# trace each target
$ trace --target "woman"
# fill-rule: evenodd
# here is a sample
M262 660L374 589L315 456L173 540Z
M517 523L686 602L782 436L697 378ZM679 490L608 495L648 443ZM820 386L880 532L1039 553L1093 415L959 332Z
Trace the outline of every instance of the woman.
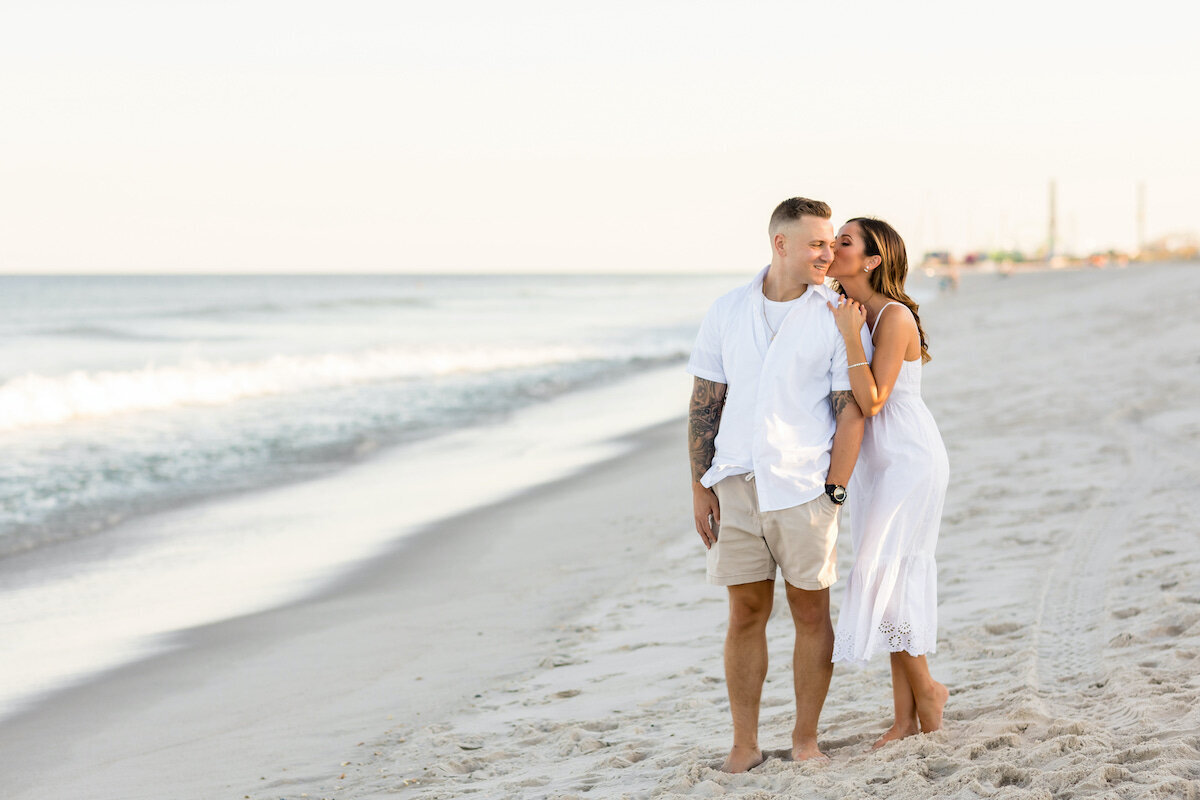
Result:
M845 342L854 397L868 419L850 496L850 514L855 556L837 626L833 661L865 662L878 652L890 652L895 715L894 723L873 747L911 735L940 729L948 690L931 676L925 654L936 650L936 569L934 553L948 477L948 458L935 422L920 396L921 367L929 357L916 303L903 292L908 265L904 242L893 228L881 220L858 218L848 221L837 234L834 260L828 272L847 296L831 308ZM866 353L859 331L868 324L873 354Z

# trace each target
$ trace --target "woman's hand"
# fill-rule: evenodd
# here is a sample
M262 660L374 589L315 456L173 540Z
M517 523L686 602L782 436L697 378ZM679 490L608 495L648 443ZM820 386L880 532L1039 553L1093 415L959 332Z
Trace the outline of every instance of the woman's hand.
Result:
M844 296L839 299L837 307L827 302L827 306L833 312L838 329L846 339L857 339L860 331L866 321L866 314L864 306L849 298Z

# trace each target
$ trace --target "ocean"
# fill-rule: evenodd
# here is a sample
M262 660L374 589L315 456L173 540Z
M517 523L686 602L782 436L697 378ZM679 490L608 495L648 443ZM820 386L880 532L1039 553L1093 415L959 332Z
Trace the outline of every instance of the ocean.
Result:
M602 441L686 412L686 384L673 396L628 403L628 392L661 396L680 379L699 321L714 298L746 279L740 276L178 276L0 277L0 437L7 457L0 469L0 680L0 715L13 712L36 696L154 651L175 631L261 609L294 598L417 526L545 481L611 453ZM369 471L345 489L357 502L389 510L356 531L315 529L322 508L297 518L271 517L244 524L257 511L224 516L211 505L321 480L385 458L441 475L476 473L469 492L445 492L418 470L405 490L385 489L407 509L403 516L392 513L386 493L369 500Z
M513 410L591 384L684 359L706 305L736 277L612 277L207 276L203 277L0 277L0 327L7 345L0 353L0 431L6 455L0 486L0 556L97 533L128 517L218 493L312 476L375 450L450 430L497 420Z

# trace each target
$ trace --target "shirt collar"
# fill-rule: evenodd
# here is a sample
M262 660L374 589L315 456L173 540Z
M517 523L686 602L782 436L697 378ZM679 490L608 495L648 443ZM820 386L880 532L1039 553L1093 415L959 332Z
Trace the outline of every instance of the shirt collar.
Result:
M833 302L838 293L826 284L811 285L798 299L806 300L812 297L817 297L822 300ZM763 284L770 267L769 265L761 270L750 285L752 298L757 302L757 298L763 295Z

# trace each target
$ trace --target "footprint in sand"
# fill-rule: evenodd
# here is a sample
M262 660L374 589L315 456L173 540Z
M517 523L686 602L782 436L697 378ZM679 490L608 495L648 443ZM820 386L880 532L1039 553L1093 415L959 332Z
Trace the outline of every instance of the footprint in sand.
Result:
M565 654L555 654L544 658L539 662L539 666L543 668L554 668L574 665L587 662L584 660Z
M1113 756L1113 760L1118 764L1126 764L1142 762L1158 758L1163 752L1163 748L1157 744L1147 743L1117 753Z
M997 767L993 767L988 770L987 777L993 785L999 788L1007 786L1026 787L1031 783L1031 773L1027 770L1020 769L1009 765L1002 765Z

